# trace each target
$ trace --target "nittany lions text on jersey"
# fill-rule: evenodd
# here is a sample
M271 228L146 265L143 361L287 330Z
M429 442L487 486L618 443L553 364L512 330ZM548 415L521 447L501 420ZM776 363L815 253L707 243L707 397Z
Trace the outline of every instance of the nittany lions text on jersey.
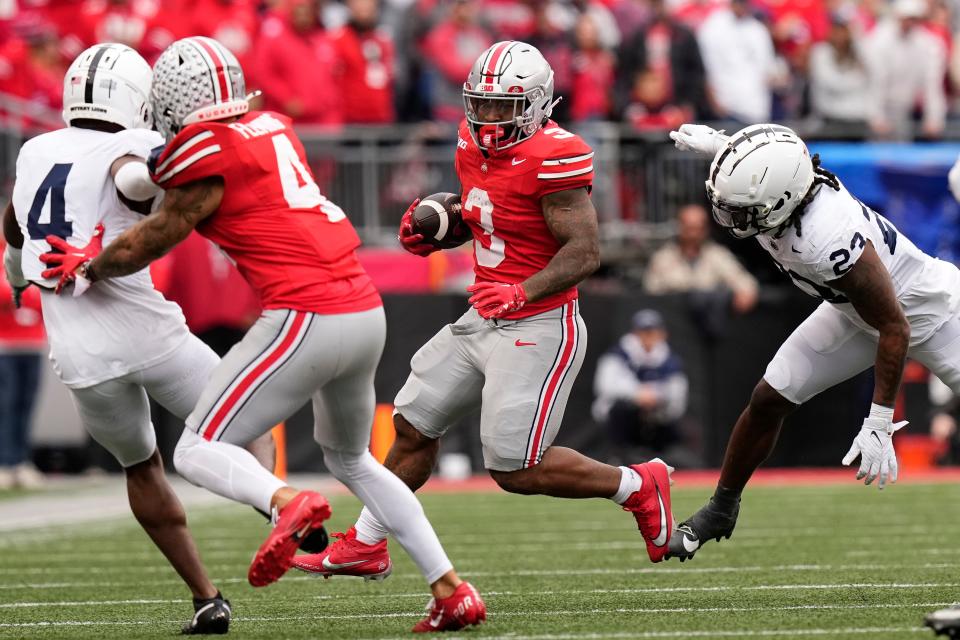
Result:
M882 216L858 200L841 185L839 191L822 185L801 216L799 230L792 225L781 235L769 233L756 235L757 241L800 289L809 294L832 303L863 330L876 335L876 330L863 321L845 296L830 287L830 281L838 279L848 272L860 257L868 241L872 243L890 275L896 295L911 326L911 344L919 344L928 338L960 309L960 271L951 264L926 255Z
M81 246L90 241L97 223L105 226L104 246L142 218L121 202L111 175L113 161L128 154L146 159L153 148L164 143L159 134L145 129L131 129L113 133L69 127L33 138L23 145L18 158L13 203L24 240L22 266L25 277L43 288L42 304L54 368L68 387L83 388L139 370L167 356L187 338L188 332L181 310L155 290L148 269L125 277L104 281L78 297L64 295L55 297L52 291L55 281L44 279L41 274L46 267L38 258L50 249L45 236L54 235Z

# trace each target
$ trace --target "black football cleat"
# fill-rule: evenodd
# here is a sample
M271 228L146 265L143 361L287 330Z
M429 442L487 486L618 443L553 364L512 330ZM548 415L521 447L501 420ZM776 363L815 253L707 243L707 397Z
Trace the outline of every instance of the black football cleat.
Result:
M670 540L668 558L678 558L681 562L693 557L698 550L710 539L714 539L719 542L721 538L730 538L735 528L739 511L739 499L735 502L732 510L721 508L712 497L709 502L688 519L680 523Z
M955 605L951 607L935 611L927 615L924 620L924 624L932 629L936 635L944 635L952 639L960 639L960 605Z
M201 635L224 634L228 632L232 613L229 601L223 598L219 591L213 599L193 599L195 611L193 618L184 626L181 633L185 635Z

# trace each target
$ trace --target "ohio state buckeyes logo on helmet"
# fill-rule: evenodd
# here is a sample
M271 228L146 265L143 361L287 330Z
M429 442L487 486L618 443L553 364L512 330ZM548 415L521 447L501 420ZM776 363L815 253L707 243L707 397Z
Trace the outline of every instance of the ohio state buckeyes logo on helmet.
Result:
M225 47L214 39L199 36L177 40L166 49L155 64L151 99L156 124L161 133L169 140L186 125L198 122L222 119L247 113L249 106L245 94L245 84L243 72L234 55Z

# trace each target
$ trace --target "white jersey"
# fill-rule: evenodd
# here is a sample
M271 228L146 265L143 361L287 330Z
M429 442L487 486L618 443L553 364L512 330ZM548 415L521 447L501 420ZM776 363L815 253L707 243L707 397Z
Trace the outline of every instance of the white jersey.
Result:
M180 307L168 301L154 288L148 269L120 278L96 282L84 295L74 298L69 290L58 297L51 292L55 282L40 276L45 267L38 257L51 249L44 238L51 233L79 246L87 245L98 222L105 226L104 246L143 217L121 203L109 169L115 160L127 154L147 158L152 148L164 143L159 134L141 128L112 133L69 127L33 138L24 144L17 159L13 204L24 241L21 265L26 278L42 287L42 308L54 369L66 385L75 388L88 387L144 368L171 354L189 335Z
M891 277L894 290L911 326L911 346L924 341L960 310L960 271L954 265L926 255L888 221L853 197L843 186L837 191L823 184L800 219L801 229L800 233L792 226L778 239L773 232L756 236L759 243L773 258L777 264L804 292L832 303L862 329L875 335L876 331L862 319L844 295L830 287L830 282L843 276L859 259L868 241L872 243Z

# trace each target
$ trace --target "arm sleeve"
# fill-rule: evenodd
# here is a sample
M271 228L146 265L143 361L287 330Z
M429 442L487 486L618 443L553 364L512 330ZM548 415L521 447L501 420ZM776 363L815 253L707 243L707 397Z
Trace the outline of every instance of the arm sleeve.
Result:
M192 125L181 131L150 165L152 180L163 189L174 188L206 177L222 175L222 161L224 156L221 142L213 131L202 125Z

